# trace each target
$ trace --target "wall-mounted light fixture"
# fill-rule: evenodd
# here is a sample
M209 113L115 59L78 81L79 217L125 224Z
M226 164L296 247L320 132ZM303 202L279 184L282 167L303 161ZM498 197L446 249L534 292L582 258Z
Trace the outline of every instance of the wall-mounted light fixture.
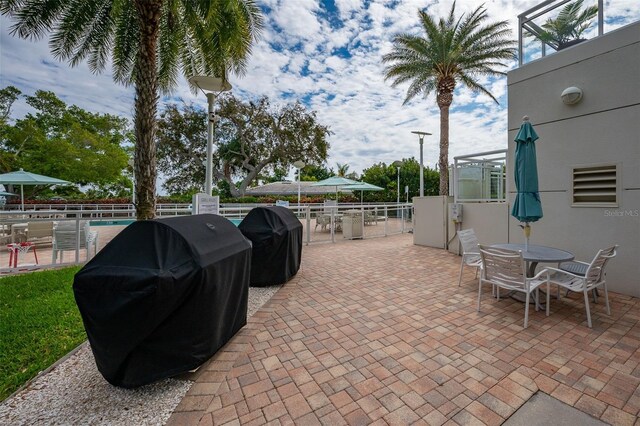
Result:
M562 92L561 97L562 100L565 105L573 105L579 103L583 97L583 93L581 89L577 87L572 86L567 88Z

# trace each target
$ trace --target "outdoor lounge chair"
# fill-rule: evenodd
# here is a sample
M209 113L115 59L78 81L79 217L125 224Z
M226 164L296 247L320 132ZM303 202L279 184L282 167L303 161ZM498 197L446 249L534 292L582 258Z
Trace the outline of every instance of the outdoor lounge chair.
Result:
M52 255L52 262L54 265L57 261L58 254L60 254L60 262L63 262L64 251L75 251L77 247L80 250L86 250L86 260L90 260L90 248L93 247L93 256L97 251L97 231L90 231L89 222L80 222L80 229L79 241L77 238L75 222L63 222L56 227L53 232Z
M571 262L576 266L580 264L587 267L584 273L576 267L575 272L571 272L561 269L551 267L546 269L554 273L550 278L551 283L575 292L582 292L584 296L588 327L592 329L592 325L588 295L588 291L595 290L602 285L604 290L605 302L607 311L607 315L611 315L605 273L605 268L609 260L617 255L617 245L598 251L591 263L579 262Z
M44 242L51 243L53 239L53 233L54 223L50 221L45 222L29 222L26 231L26 241L31 242L35 244L44 243Z
M525 293L525 303L524 328L528 328L528 320L529 304L531 293L536 292L535 299L536 312L539 308L539 287L546 282L546 315L549 316L549 273L547 269L540 272L535 276L531 278L527 277L527 271L526 264L522 256L522 252L488 247L480 245L479 249L483 265L482 270L481 277L479 281L478 300L478 312L480 311L482 291L482 285L486 282L497 287L498 293L500 288L504 288L513 291Z
M461 284L463 269L465 265L475 268L476 275L474 276L477 278L478 271L482 266L482 262L478 247L479 243L477 238L473 229L466 229L464 230L458 230L457 234L463 250L460 269L459 280L459 287Z

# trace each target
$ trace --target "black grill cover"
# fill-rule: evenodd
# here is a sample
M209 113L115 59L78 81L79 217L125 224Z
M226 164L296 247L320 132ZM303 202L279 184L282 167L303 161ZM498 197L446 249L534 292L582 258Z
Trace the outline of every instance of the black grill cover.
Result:
M251 286L265 286L285 283L298 272L301 261L303 234L303 228L301 223L289 209L278 206L260 207L252 209L238 226L243 235L253 242L251 272Z
M246 324L251 255L251 244L231 222L221 216L211 215L195 215L157 220L135 222L123 230L75 275L73 289L98 369L110 384L128 388L143 385L193 369L208 359Z

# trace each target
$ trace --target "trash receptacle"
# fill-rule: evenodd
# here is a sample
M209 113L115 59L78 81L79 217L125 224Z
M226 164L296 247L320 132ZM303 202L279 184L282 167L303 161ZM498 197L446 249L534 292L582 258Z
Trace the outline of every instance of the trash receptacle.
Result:
M238 226L239 230L252 242L251 286L265 286L285 283L299 271L301 261L303 232L302 225L293 212L284 207L276 206L269 207L259 207L252 209Z
M362 212L359 210L348 210L344 212L342 220L343 233L343 237L347 239L352 239L363 238L363 223Z
M246 324L251 255L251 244L230 221L220 216L203 214L132 223L111 241L75 275L73 289L98 369L109 383L128 388L146 384L194 369L207 360L241 328Z

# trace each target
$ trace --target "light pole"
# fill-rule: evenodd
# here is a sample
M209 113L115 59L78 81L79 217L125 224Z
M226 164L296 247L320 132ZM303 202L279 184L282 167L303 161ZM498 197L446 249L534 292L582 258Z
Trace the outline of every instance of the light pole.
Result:
M132 158L128 160L128 164L131 168L132 172L132 203L135 207L136 198L135 200L135 171L134 167L135 163L133 158Z
M400 198L400 169L402 164L404 164L401 161L397 160L393 162L392 165L397 167L397 204L399 204Z
M301 183L300 185L301 177L301 169L304 168L306 164L303 161L299 160L293 163L293 164L298 170L298 209L300 208L301 196Z
M412 131L412 133L417 134L419 137L420 149L420 196L423 197L424 195L424 184L423 180L424 175L423 156L423 146L424 136L427 135L431 135L431 133L424 132L420 131Z
M208 101L208 126L206 160L205 194L211 195L212 191L212 172L213 150L213 137L215 118L214 104L216 95L222 92L231 90L231 84L224 79L208 76L194 76L189 78L189 82L201 89L206 96ZM204 92L206 90L209 92Z

